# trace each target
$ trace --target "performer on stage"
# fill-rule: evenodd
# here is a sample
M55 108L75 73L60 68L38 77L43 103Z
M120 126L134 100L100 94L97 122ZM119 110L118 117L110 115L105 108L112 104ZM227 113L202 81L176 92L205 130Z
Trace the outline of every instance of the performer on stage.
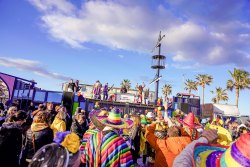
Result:
M101 99L101 94L100 96L101 92L102 85L98 79L94 85L93 84L93 89L92 94L93 92L93 98L96 99Z
M143 90L145 86L144 81L142 85L138 85L138 84L137 82L136 88L138 91L138 96L140 99L139 103L142 103L142 98Z
M103 88L103 100L107 100L108 98L108 91L109 91L108 87L108 83L106 83Z

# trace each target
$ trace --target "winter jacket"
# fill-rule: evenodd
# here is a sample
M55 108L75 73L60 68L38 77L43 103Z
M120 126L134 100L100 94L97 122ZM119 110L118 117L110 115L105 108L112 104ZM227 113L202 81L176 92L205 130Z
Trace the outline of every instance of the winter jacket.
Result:
M10 124L3 124L3 127L0 128L0 166L3 167L12 167L18 166L19 162L19 156L21 151L22 143L22 129L14 124L14 123Z
M173 162L177 155L191 142L190 137L169 137L164 139L160 139L155 136L154 133L155 128L155 124L152 124L147 127L146 138L148 141L150 145L155 151L156 155L155 156L155 162L154 166L157 167L172 167Z
M24 161L27 159L32 159L32 158L36 151L40 149L43 146L49 144L53 142L53 132L49 127L47 124L41 123L33 123L26 133L25 142L24 147L22 151L22 155L21 160Z
M86 121L81 125L75 120L74 120L71 127L71 132L73 132L77 134L80 138L81 139L82 139L84 134L88 128L86 125Z
M57 112L53 110L49 111L47 111L48 115L48 120L50 126L53 122L57 114Z
M56 137L56 133L58 132L62 132L66 131L66 122L65 121L60 119L56 117L53 122L51 126L49 127L53 130L54 138Z

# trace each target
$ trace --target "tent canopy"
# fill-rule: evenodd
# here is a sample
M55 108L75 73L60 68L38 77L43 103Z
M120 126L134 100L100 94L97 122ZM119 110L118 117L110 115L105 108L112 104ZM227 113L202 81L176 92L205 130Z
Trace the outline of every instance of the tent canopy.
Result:
M240 116L240 113L238 107L235 105L218 104L217 104L213 104L213 107L214 113L219 114L221 114L225 116Z

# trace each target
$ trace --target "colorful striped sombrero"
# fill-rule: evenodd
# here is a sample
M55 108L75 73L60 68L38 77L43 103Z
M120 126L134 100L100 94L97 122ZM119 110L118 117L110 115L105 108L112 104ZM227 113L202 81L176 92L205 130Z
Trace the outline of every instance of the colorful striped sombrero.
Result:
M109 113L109 114L107 118L103 118L99 119L101 123L105 125L106 126L107 126L119 129L130 128L133 124L134 123L130 120L127 120L127 121L121 118L121 114L119 109L117 108L113 108Z
M250 167L250 133L245 133L247 134L242 134L238 140L229 147L229 146L218 145L204 144L199 143L195 145L193 156L193 163L195 167Z

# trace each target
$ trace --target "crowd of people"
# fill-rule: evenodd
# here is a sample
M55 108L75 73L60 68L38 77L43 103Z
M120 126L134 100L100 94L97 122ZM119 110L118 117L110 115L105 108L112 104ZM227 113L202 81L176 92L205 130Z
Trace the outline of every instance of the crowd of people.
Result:
M96 109L87 112L79 107L73 113L62 105L55 107L53 103L39 104L37 108L30 106L27 111L20 110L17 106L13 105L7 108L1 105L0 126L0 166L7 167L25 167L29 166L58 167L65 166L74 167L125 166L123 167L132 166L178 167L205 166L214 167L219 166L226 167L250 166L250 123L241 124L236 120L228 119L224 122L220 116L201 123L197 117L191 112L187 114L180 111L175 111L172 118L168 117L166 110L162 111L134 111L123 115L119 109L115 107Z

